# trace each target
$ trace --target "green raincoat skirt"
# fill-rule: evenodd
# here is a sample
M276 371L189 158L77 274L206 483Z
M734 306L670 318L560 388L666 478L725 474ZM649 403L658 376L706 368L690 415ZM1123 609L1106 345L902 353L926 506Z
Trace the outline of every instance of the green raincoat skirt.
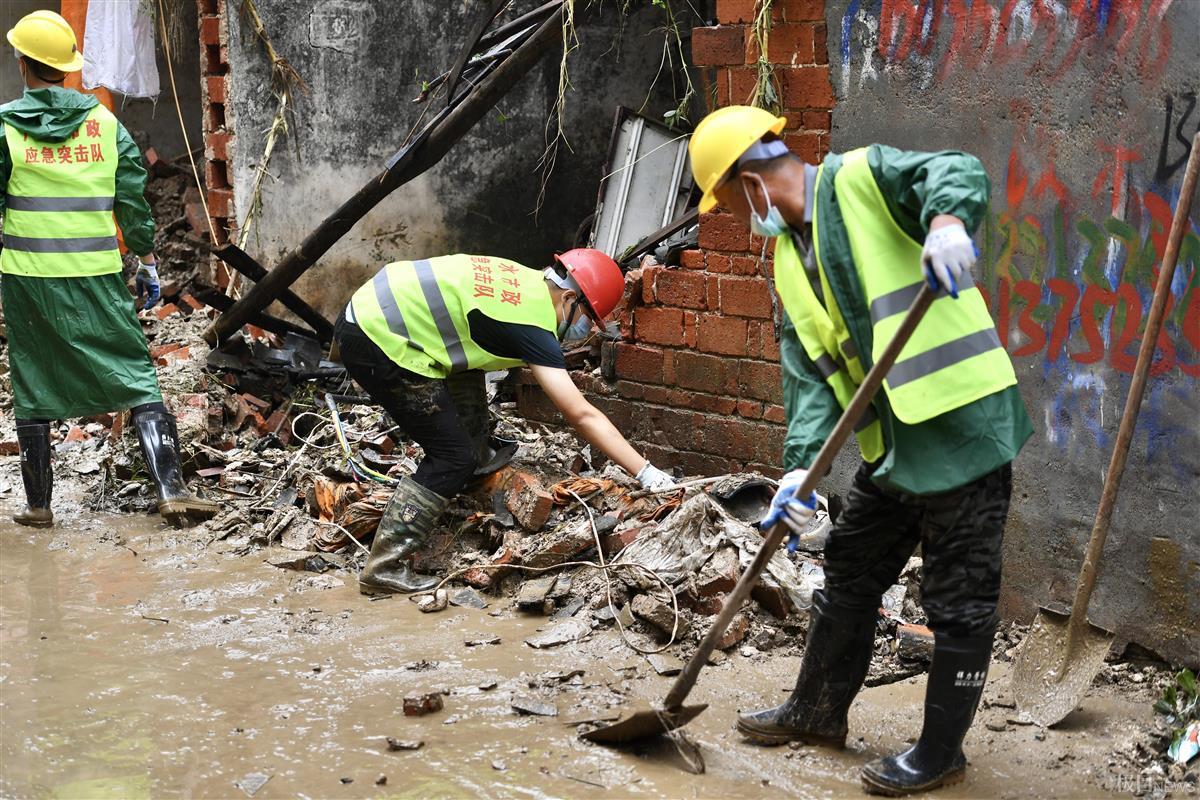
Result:
M4 274L0 281L9 348L10 371L14 397L14 412L16 419L51 420L88 416L162 401L157 378L135 311L135 306L119 272L92 277L44 278Z

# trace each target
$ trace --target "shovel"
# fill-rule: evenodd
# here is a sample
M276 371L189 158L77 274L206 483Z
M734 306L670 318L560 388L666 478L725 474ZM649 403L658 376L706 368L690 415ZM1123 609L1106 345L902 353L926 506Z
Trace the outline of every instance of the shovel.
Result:
M604 744L621 744L668 732L686 724L707 708L707 704L683 705L694 685L700 672L733 617L750 594L762 572L789 530L785 524L779 523L771 527L748 569L743 573L705 637L672 686L660 708L644 704L613 723L582 734L581 739ZM795 494L803 498L814 491L818 482L828 471L835 457L858 423L893 364L936 295L927 285L923 284L890 343L869 371L809 469L807 477Z
M1200 167L1200 132L1193 139L1180 198L1177 205L1131 383L1103 487L1100 501L1069 616L1042 607L1017 655L1011 679L1016 705L1026 716L1039 725L1050 726L1062 720L1077 707L1103 663L1114 637L1112 633L1087 621L1087 608L1097 577L1100 562L1156 344L1162 326L1181 241L1188 227L1188 217Z

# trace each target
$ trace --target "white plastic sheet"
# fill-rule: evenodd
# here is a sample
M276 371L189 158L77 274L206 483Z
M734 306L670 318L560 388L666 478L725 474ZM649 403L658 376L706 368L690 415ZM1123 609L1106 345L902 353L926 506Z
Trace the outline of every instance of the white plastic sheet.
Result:
M131 97L156 97L160 89L155 50L155 13L153 0L93 0L88 4L83 52L84 60L82 79L83 86L90 89L102 86Z
M701 491L687 500L653 531L644 533L622 551L612 563L637 563L656 571L671 585L677 585L689 575L696 573L719 548L730 545L737 547L741 569L747 568L764 540L762 534L725 511L718 502ZM813 592L824 585L824 572L817 566L804 562L802 567L790 559L785 545L773 554L760 580L764 584L782 587L796 608L807 611L811 606ZM639 579L621 574L626 583Z

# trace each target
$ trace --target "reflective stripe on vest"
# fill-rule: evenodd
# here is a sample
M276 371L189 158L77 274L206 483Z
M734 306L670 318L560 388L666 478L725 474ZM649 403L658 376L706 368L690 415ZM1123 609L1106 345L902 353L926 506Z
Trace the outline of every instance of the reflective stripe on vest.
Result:
M119 272L122 268L113 213L118 159L116 118L102 106L95 106L72 135L60 143L35 140L7 123L3 131L13 166L7 190L0 272L25 276L53 278L94 276Z
M863 377L857 361L857 353L839 314L835 318L819 300L797 249L789 235L777 238L774 259L777 290L804 350L834 394L840 406L846 408ZM854 426L862 457L868 461L876 461L884 455L882 428L874 408L870 406ZM826 286L823 297L832 298L832 293Z
M454 372L473 369L494 370L520 366L523 362L490 354L471 339L467 315L474 309L497 321L536 326L555 334L558 322L542 273L509 261L482 256L452 255L423 260L388 264L354 294L350 304L355 321L392 361L408 370L432 378L443 378Z
M1003 348L981 294L970 278L961 282L958 300L945 295L935 300L900 355L883 385L895 415L906 424L920 423L1017 383L1011 361ZM872 322L872 360L877 359L895 333L924 278L921 263L922 245L908 236L894 220L870 170L867 148L845 153L834 180L834 189Z

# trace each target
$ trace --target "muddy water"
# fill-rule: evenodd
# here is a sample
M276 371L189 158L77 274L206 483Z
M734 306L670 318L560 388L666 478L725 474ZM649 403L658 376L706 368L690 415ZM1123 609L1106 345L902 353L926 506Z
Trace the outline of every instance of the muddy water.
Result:
M846 752L753 748L729 729L735 710L780 700L796 674L794 658L738 658L706 671L692 698L713 704L688 730L707 763L707 775L688 774L670 742L637 754L580 743L572 720L601 716L626 697L661 698L668 682L604 635L578 645L536 651L522 642L546 620L512 614L501 599L485 610L454 609L424 616L402 597L369 602L343 577L277 570L255 557L223 556L188 534L176 534L146 519L80 517L70 530L33 533L7 523L9 509L0 509L0 794L6 797L240 797L238 783L270 776L254 797L832 797L859 794L858 771L867 760L894 750L919 729L920 681L867 691L851 714L855 739ZM1028 727L1001 735L977 728L967 743L973 770L955 796L1095 796L1100 789L1078 764L1100 755L1106 723L1130 710L1097 702L1079 726L1037 741ZM404 695L445 690L445 710L417 719L401 714ZM558 717L518 716L510 707L515 696L552 704ZM388 737L425 742L416 752L388 752ZM1064 768L1058 751L1066 746L1081 760ZM465 645L482 634L499 635L499 644ZM559 677L578 668L584 675L560 682Z

